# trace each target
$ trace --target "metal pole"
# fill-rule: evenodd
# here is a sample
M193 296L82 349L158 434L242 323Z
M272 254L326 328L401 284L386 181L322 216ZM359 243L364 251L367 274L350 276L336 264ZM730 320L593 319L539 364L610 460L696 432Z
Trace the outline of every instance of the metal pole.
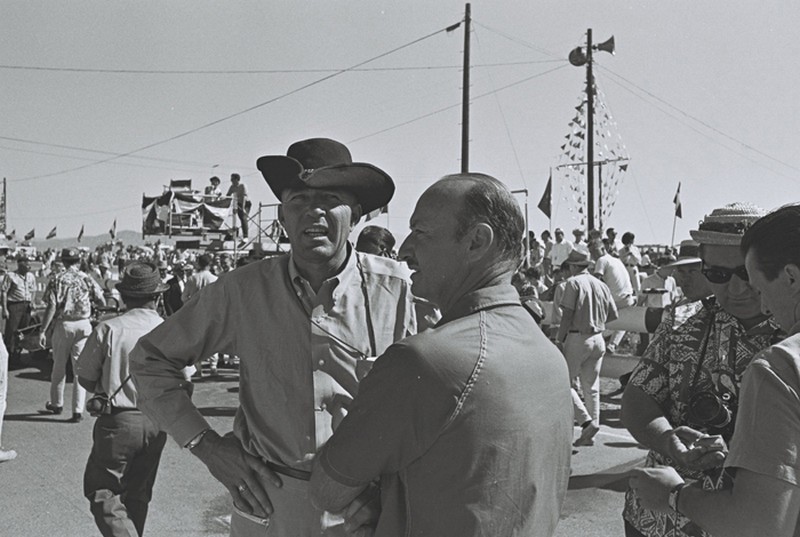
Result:
M601 161L597 163L598 165L598 229L602 231L603 229L603 194L602 171L603 161ZM587 235L588 237L588 230Z
M470 60L470 37L471 15L471 5L467 2L465 10L464 54L464 60L462 88L462 140L461 163L461 173L468 173L469 169L469 98L470 76L469 70Z
M594 125L593 117L594 113L593 77L592 68L592 28L587 29L587 40L586 55L587 59L586 80L587 106L587 184L587 231L594 229L594 188L593 173Z

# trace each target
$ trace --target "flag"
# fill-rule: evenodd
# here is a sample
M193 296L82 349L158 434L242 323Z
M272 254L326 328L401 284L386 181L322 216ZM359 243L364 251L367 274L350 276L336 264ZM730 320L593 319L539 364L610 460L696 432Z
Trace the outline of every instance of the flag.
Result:
M35 228L34 228L24 236L24 240L30 240L34 238L35 236Z
M8 235L6 235L7 240L15 240L16 237L16 233L14 228Z
M682 207L680 199L680 191L681 183L679 182L676 193L674 197L673 201L675 208L675 218L682 218Z
M45 240L55 238L57 234L57 226L55 226L47 235Z
M540 201L537 207L549 218L551 218L551 209L552 201L551 197L552 187L552 173L551 171L547 184L546 188Z
M109 231L110 235L112 240L116 238L116 229L117 225L116 218L113 222L112 226Z
M84 234L84 225L82 225L82 226L77 237L77 241L80 242Z

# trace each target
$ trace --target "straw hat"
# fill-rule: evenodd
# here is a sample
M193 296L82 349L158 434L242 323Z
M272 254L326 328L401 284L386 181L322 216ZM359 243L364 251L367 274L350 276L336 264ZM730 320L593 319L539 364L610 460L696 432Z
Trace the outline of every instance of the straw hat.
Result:
M123 296L136 297L147 297L157 295L167 290L170 287L162 282L158 269L153 263L141 261L131 261L124 269L121 281L116 284L116 288Z
M765 210L751 203L743 202L737 202L715 209L700 222L698 230L690 230L691 237L700 244L735 246L740 245L742 236L751 225L766 214Z

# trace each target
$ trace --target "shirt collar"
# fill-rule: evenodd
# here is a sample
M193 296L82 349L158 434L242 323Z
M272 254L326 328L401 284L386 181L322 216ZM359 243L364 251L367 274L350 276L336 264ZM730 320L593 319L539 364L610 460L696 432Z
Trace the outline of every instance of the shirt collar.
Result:
M479 311L497 306L506 305L521 305L518 292L511 284L500 284L479 289L468 293L459 298L453 306L442 317L437 326L441 325Z
M348 257L343 269L337 274L325 280L324 284L328 284L332 288L338 288L340 283L342 287L346 288L358 270L357 265L357 254L348 242L347 244ZM307 281L299 272L294 261L291 251L288 266L289 277L293 285L298 292L304 290L304 284L308 285ZM338 295L334 292L334 299Z

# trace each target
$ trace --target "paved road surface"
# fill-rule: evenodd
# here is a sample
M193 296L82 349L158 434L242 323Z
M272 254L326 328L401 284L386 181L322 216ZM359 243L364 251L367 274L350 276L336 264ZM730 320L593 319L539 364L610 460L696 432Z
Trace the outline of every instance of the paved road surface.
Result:
M0 465L0 483L2 487L2 508L0 512L0 535L11 537L81 537L98 534L82 491L82 475L91 444L91 433L94 420L88 416L79 424L66 423L69 415L53 416L40 413L49 394L49 368L45 360L27 360L27 366L10 372L8 404L3 432L3 444L18 451L18 459ZM608 396L619 385L612 379L629 365L610 360L605 370L610 377L603 379L603 422L594 446L577 449L573 456L573 473L567 498L556 535L561 537L622 536L621 510L625 471L643 460L644 453L618 422L619 400ZM202 464L170 439L164 452L147 523L146 534L154 537L201 536L219 537L227 535L230 500L226 491L207 472ZM230 430L237 401L238 376L236 371L223 369L218 377L197 382L194 399L215 428L222 432ZM69 401L72 386L68 383L66 394Z

